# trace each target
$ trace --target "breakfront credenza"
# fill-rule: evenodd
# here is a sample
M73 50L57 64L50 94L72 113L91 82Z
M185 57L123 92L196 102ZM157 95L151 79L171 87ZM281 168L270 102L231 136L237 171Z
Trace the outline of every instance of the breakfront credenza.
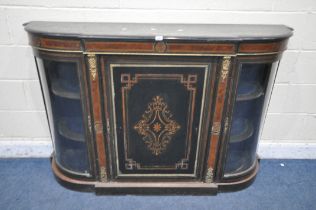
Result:
M33 48L44 98L54 150L52 157L52 168L57 179L66 186L81 190L94 190L99 193L215 193L219 190L233 190L248 186L255 178L259 165L256 150L281 54L286 48L288 39L292 34L292 29L281 25L221 25L197 24L89 23L31 22L24 25L29 35L30 44Z

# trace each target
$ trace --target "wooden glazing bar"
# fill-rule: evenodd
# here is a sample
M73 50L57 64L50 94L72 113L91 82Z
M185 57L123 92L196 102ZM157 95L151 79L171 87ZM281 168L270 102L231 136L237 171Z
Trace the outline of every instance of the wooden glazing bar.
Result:
M223 109L225 101L225 97L227 85L229 70L230 69L231 57L227 56L223 58L222 65L219 82L218 84L218 88L216 100L215 111L213 119L213 125L212 125L210 141L209 155L207 163L207 172L205 180L207 182L213 182L214 177L214 169L215 167L218 148L222 122L222 117Z
M106 166L106 154L105 150L104 137L103 128L100 98L99 84L97 66L97 58L95 54L88 54L87 56L89 71L92 97L93 117L93 123L92 127L94 131L95 135L97 150L99 167L99 171L100 181L105 182L107 181Z

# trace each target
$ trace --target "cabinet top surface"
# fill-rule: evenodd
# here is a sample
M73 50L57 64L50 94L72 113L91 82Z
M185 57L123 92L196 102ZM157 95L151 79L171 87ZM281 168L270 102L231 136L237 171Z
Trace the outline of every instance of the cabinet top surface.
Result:
M252 40L263 40L284 39L290 37L292 34L293 29L284 25L254 25L222 24L177 24L125 23L117 23L73 22L49 22L35 21L33 22L25 23L24 26L26 31L31 33L50 36L61 37L86 38L122 39L132 39L165 40L200 40L204 41L229 40L233 41Z

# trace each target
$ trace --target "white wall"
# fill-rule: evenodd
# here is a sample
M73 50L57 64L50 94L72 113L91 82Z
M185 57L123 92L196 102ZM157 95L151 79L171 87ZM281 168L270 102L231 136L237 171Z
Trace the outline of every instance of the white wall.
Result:
M53 0L0 0L0 156L4 157L17 156L47 156L51 150L49 135L36 69L32 55L31 49L28 45L26 33L21 24L33 20L104 22L151 22L194 23L247 23L270 24L285 24L295 29L295 35L290 39L289 48L285 53L281 63L259 150L260 154L266 158L272 157L285 158L316 158L316 4L315 0L206 0L178 0L174 1L170 0L151 1L147 0L92 0L88 1L80 0Z

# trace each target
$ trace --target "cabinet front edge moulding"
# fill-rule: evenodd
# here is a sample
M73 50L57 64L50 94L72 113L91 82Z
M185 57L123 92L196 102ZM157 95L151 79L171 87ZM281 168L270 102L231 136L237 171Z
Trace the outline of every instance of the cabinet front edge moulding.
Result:
M204 56L229 55L233 56L242 55L256 55L275 54L282 53L286 48L288 40L278 41L266 41L243 43L238 42L234 43L229 42L225 43L201 43L183 42L161 41L96 41L73 39L66 40L61 38L47 38L49 37L42 38L35 35L30 36L30 45L35 48L43 51L62 52L84 53L85 54L91 53L102 54L142 54L165 55L173 54L176 55L191 55Z

